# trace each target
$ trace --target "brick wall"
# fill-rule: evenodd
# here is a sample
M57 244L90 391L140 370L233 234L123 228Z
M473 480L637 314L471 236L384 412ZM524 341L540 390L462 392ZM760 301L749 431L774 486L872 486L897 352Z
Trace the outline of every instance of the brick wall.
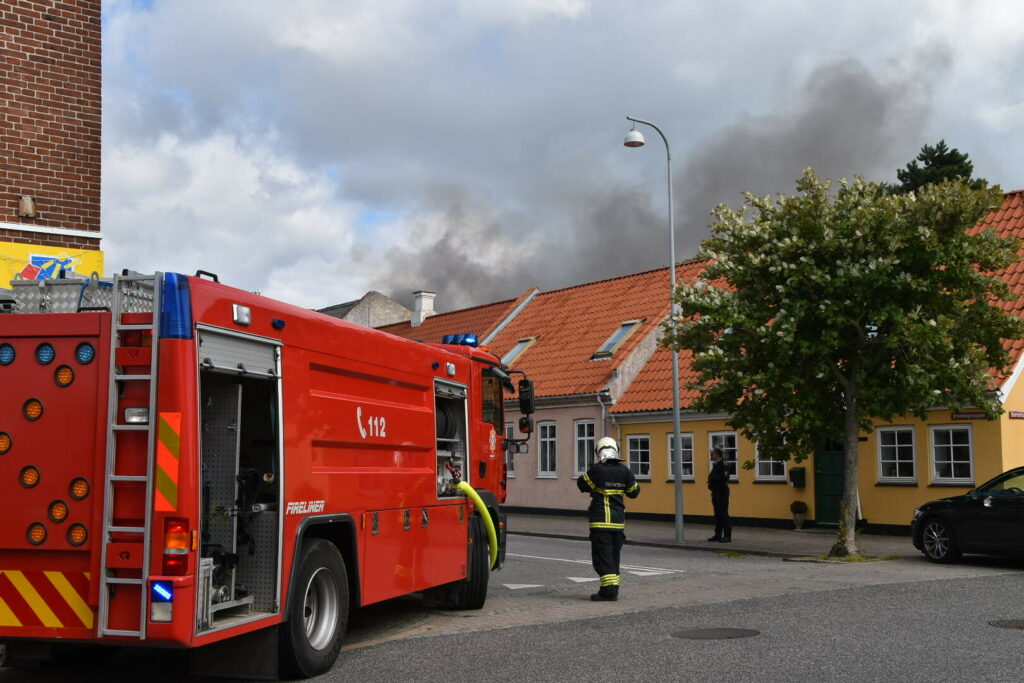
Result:
M0 240L76 248L99 249L99 239L58 236L10 229L10 224L100 232L101 94L101 45L100 0L5 0L0 6L0 220L8 229L0 230ZM21 195L35 196L40 217L35 219L18 217L18 200Z

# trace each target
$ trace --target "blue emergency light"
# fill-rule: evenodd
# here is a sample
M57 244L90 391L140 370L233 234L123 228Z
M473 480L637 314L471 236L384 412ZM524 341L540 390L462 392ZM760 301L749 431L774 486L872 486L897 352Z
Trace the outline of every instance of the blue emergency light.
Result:
M173 597L173 586L170 582L160 581L153 582L151 587L152 593L151 598L153 602L171 602Z
M474 347L478 347L478 340L477 335L470 333L464 334L455 334L445 335L442 339L442 344L451 345L462 345Z
M176 273L165 273L160 311L161 315L160 334L161 338L191 339L193 335L192 330L192 318L189 282L186 276Z

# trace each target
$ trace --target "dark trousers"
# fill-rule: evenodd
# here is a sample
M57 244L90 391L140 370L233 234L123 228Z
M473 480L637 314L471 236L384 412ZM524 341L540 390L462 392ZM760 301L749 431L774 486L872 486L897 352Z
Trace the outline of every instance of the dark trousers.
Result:
M598 593L608 596L617 596L620 582L620 558L621 550L624 540L624 532L619 530L595 529L591 528L590 533L593 566L601 580L601 587Z
M731 538L731 524L728 512L729 498L729 490L727 487L718 491L712 491L711 497L714 511L715 523L715 530L714 534L716 537Z

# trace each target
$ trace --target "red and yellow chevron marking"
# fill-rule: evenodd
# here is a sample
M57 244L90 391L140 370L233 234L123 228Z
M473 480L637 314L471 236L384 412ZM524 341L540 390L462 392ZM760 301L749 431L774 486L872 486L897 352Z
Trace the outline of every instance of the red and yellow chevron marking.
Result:
M157 437L156 480L154 508L158 511L176 511L178 503L178 490L181 413L159 413Z
M77 572L0 570L0 627L93 628L94 611L86 602L90 576L88 572Z

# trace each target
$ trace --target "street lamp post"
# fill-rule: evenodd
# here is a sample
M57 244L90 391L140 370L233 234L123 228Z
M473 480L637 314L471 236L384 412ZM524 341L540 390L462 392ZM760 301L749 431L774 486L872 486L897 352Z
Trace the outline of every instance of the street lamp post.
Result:
M670 451L670 462L674 462L675 508L675 542L681 544L683 540L683 505L679 386L679 369L678 350L672 348L672 388L674 431L673 444L676 458ZM669 141L659 127L648 121L628 116L627 120L649 126L659 133L665 145L667 162L669 239L670 245L670 310L673 332L675 329L675 321L677 309L675 304L676 268L673 210L671 168L671 155ZM635 126L627 134L623 144L628 147L644 147L645 141L641 132L636 130Z

